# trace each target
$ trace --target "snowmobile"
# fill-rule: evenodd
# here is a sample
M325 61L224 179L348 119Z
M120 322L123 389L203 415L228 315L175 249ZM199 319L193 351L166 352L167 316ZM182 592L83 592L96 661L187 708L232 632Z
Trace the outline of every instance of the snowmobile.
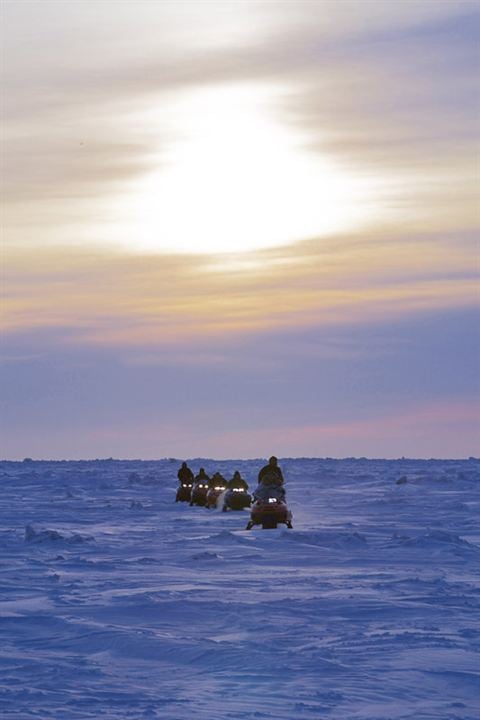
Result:
M201 481L195 483L192 488L191 493L190 502L190 506L194 505L205 506L206 504L206 499L208 491L208 481L203 482Z
M292 514L286 503L285 496L285 492L282 486L262 486L254 493L254 502L251 511L251 517L246 527L247 530L252 529L254 525L262 525L262 529L276 529L278 524L285 524L287 528L292 529Z
M194 483L181 482L177 490L175 502L186 502L190 501L191 497L191 491Z
M215 486L210 488L207 493L206 500L206 508L215 508L217 504L218 499L222 492L226 491L226 484L220 485L222 484L216 484Z
M229 509L234 510L242 510L247 507L250 507L252 500L251 496L244 488L234 488L229 489L225 494L224 503L222 510L225 512Z

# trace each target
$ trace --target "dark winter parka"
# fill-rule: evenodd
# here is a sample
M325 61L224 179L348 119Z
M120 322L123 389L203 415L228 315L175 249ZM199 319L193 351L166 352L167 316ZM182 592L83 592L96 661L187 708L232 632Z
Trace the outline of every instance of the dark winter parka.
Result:
M283 475L281 470L279 466L274 462L270 461L268 465L264 466L259 472L258 476L258 480L259 484L263 484L270 485L270 484L283 485L284 481Z
M177 474L178 479L180 483L193 483L194 477L192 470L188 467L186 463L183 463Z
M230 481L229 480L227 485L228 489L238 488L248 490L248 483L243 479L237 470L234 475Z

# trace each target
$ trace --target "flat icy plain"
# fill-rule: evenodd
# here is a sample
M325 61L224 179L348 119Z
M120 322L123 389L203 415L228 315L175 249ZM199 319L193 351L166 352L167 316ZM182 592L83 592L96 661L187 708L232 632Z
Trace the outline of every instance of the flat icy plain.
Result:
M221 512L174 502L178 461L0 462L0 630L0 715L2 719L111 720L154 718L168 720L478 720L480 712L480 461L456 461L287 459L282 461L294 529L244 531L250 512ZM192 469L220 470L228 477L238 468L253 488L262 461L191 461Z

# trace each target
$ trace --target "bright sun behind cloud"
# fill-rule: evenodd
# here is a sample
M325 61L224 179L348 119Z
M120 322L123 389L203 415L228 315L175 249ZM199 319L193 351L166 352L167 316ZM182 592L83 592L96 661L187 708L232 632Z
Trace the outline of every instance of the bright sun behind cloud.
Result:
M126 199L120 199L126 215L121 239L128 249L143 252L204 253L240 253L288 244L304 239L332 234L356 228L369 220L377 209L374 201L376 189L374 180L350 174L331 158L308 149L309 138L298 129L281 123L276 112L282 96L277 87L245 84L225 87L213 86L178 93L159 107L143 116L142 122L157 130L157 147L152 157L152 169L133 184Z

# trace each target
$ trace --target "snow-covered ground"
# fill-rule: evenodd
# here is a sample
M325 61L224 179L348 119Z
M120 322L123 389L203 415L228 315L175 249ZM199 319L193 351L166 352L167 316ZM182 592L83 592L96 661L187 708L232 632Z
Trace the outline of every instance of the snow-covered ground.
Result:
M244 531L249 511L224 513L174 502L178 461L0 462L0 630L0 715L3 720L30 718L69 720L83 719L242 720L250 719L307 720L478 720L480 712L480 461L393 461L290 459L282 461L294 529ZM252 485L262 461L197 461L191 467L230 474L238 468Z

